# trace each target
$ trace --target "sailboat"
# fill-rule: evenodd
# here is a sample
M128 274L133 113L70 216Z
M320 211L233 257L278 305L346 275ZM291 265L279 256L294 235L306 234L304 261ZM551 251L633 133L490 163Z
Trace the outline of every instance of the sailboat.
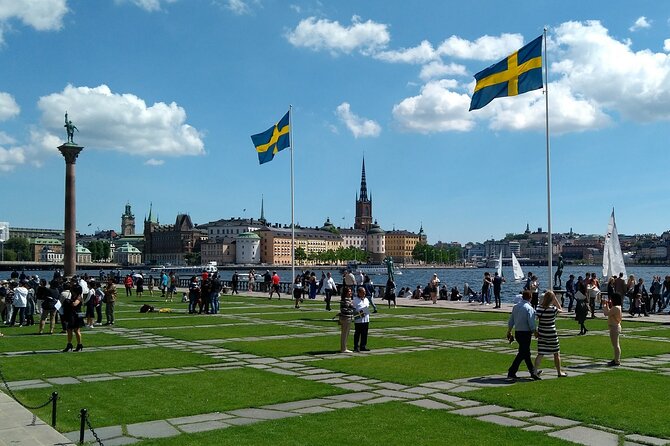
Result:
M497 263L497 273L499 277L502 277L502 272L503 256L502 251L501 249Z
M623 254L621 250L615 219L614 210L613 208L608 225L607 232L605 236L603 255L603 277L606 279L612 276L618 276L621 272L625 278L626 276L626 272Z
M512 264L514 277L515 281L519 281L524 280L525 276L522 269L520 264L514 253L512 252L511 256L512 260Z

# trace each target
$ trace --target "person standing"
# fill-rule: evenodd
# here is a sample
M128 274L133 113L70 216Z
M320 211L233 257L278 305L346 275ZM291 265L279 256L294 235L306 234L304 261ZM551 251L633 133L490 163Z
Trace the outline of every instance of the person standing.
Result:
M197 276L193 276L189 282L189 292L188 299L189 303L188 312L190 314L195 314L196 310L196 306L200 297L200 284L198 280Z
M36 292L36 299L42 302L41 306L42 310L38 333L42 335L47 317L49 320L50 335L54 333L55 318L56 312L55 304L58 302L59 292L56 285L55 287L52 282L52 288L47 288L47 283L45 279L41 279Z
M650 288L649 292L651 293L651 305L647 308L647 312L656 313L661 311L661 288L662 288L660 276L654 276Z
M28 296L28 292L27 283L25 279L17 285L14 289L14 294L12 302L13 309L12 316L10 322L10 326L14 326L16 320L18 315L18 323L19 327L24 326L25 322L25 312L27 304Z
M638 283L634 287L633 294L637 300L638 296L641 300L641 304L638 308L642 310L645 317L648 317L649 315L647 311L647 307L646 303L647 303L649 299L649 295L644 284L644 278L639 278ZM638 313L639 316L639 310Z
M373 308L373 312L377 314L377 308L374 302L374 298L375 290L372 282L369 276L367 274L364 276L364 280L363 287L364 287L366 292L366 296L368 299L369 303Z
M222 290L222 285L218 272L213 274L211 281L210 302L210 314L217 314L220 309L220 304L219 297Z
M430 284L430 297L433 304L436 304L438 295L440 280L438 277L437 273L434 273L431 279ZM376 309L375 307L375 311L376 313Z
M569 303L568 308L568 313L572 312L574 301L576 289L574 278L575 280L574 274L570 274L569 277L568 281L566 283L566 294L568 298Z
M552 354L554 359L554 364L559 378L568 376L561 369L560 346L555 322L557 314L562 311L558 301L555 295L552 291L547 291L544 296L536 311L536 315L538 319L538 352L534 362L536 373L540 374L539 370L543 356Z
M370 315L369 305L369 301L366 295L366 291L365 287L359 287L357 290L357 295L353 300L353 304L355 308L354 313L354 322L355 326L354 337L354 352L369 351L367 344Z
M532 275L530 284L531 298L531 306L535 309L536 309L539 302L539 290L540 286L538 277L536 275Z
M493 284L493 292L495 300L495 304L494 308L501 308L501 292L502 284L506 282L505 278L499 275L497 271L494 273Z
M584 335L589 331L585 326L585 321L588 315L589 310L587 292L587 286L585 281L580 275L577 280L577 286L576 284L577 291L575 294L575 298L576 302L575 307L575 319L580 325L580 331L579 335Z
M271 288L272 279L272 275L271 275L269 270L266 270L266 271L263 276L263 288L261 291L265 292L269 292Z
M239 294L238 290L239 282L239 276L237 271L235 271L232 276L231 280L231 284L232 288L231 295L235 294Z
M249 271L248 276L248 291L250 292L254 291L255 277L255 269L254 271L253 269Z
M142 274L140 273L139 272L135 282L136 288L136 295L140 300L143 296L144 284L144 278Z
M308 296L310 300L312 300L316 299L317 292L318 288L318 284L315 273L311 272L309 276L307 281L308 291Z
M323 286L325 293L326 310L331 312L331 304L330 306L332 296L337 292L337 288L334 280L332 277L330 272L328 272L325 279L323 281Z
M126 292L126 297L131 297L132 295L133 280L132 276L129 274L125 276L124 283L124 284Z
M352 296L356 285L356 279L351 270L352 269L347 269L344 275L343 280L344 285L352 289Z
M481 300L480 305L485 305L483 304L490 305L490 295L492 282L489 272L485 272L484 275L481 292Z
M355 309L352 298L352 292L349 286L342 287L342 292L340 304L340 310L338 317L340 328L340 353L351 353L347 346L349 333L351 326L351 322Z
M278 300L280 300L280 277L277 273L276 271L273 271L271 278L271 287L269 297L270 301L272 298L274 293L276 292L278 297Z
M608 319L608 326L611 342L613 349L614 356L613 360L607 363L608 366L620 366L621 352L619 340L621 332L622 310L622 299L618 294L614 294L612 298L603 302L603 313Z
M83 319L78 316L79 311L82 303L82 287L76 284L70 287L69 297L64 300L63 305L63 314L62 318L64 322L67 333L67 344L63 352L67 352L72 350L73 346L72 342L73 334L76 336L77 344L75 351L76 352L83 350L81 331L81 327L84 323Z
M518 352L508 371L507 378L514 380L518 379L516 374L522 361L525 363L533 380L541 380L537 374L531 358L531 351L530 347L533 333L536 333L535 312L529 301L533 298L530 290L524 290L522 294L522 300L514 306L510 315L508 322L507 338L512 340L512 329L515 329L515 338L518 343Z
M153 296L154 283L154 279L153 275L150 274L147 281L147 288L150 296Z
M104 293L105 310L106 318L106 325L114 325L114 314L115 304L117 296L117 292L116 287L112 278L109 278L105 287L103 291Z
M294 307L299 310L300 306L300 303L303 299L303 276L300 274L298 274L295 279L293 283L293 298L295 299L295 303Z
M170 282L168 274L164 271L162 271L161 276L160 288L161 290L161 297L165 298L165 302L167 302L167 300L166 293L167 293Z

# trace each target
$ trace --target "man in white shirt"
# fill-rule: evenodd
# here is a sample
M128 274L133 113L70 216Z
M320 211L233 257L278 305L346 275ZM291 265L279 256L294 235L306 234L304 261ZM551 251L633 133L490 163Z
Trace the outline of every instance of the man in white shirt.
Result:
M357 287L357 296L352 300L355 308L354 313L355 330L354 335L354 352L369 351L367 347L367 340L370 316L369 305L369 301L366 296L366 291L364 287Z
M332 310L330 304L332 295L337 292L337 288L335 283L332 277L330 272L328 272L325 279L323 281L323 286L325 293L326 310L328 311Z
M19 326L23 326L25 321L25 311L27 303L28 295L28 290L26 287L24 282L21 282L14 290L14 294L12 304L13 308L13 312L10 323L10 327L14 325L18 315L19 322Z

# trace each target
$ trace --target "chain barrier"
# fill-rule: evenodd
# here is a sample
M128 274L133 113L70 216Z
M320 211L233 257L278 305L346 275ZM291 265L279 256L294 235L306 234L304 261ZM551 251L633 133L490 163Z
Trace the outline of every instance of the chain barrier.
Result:
M35 406L31 406L26 404L19 399L10 387L8 382L2 371L2 367L0 365L0 378L6 390L8 395L23 407L27 409L32 411L40 409L58 400L58 392L53 392L49 399L44 403L40 405ZM34 412L32 414L33 418L31 424L33 427L36 423L36 416ZM52 413L52 420L55 420L55 413Z
M95 440L99 446L104 446L102 441L97 434L93 428L90 422L87 409L81 409L80 413L80 417L82 421L81 425L80 434L80 444L84 444L84 439L85 425L91 433Z

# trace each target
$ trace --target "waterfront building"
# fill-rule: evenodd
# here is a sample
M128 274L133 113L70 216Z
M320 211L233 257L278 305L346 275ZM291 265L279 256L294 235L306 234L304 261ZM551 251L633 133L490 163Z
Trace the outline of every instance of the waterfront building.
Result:
M126 266L131 266L138 265L142 264L142 255L141 251L134 246L129 243L125 243L124 245L115 250L113 256L114 262Z
M385 245L386 255L392 257L395 263L411 263L413 260L412 253L415 247L419 242L419 238L418 234L405 230L394 230L385 232Z
M50 259L54 259L60 255L62 262L63 246L63 240L54 238L34 238L30 244L33 255L33 261L50 261L55 262L59 260L41 260L45 256Z
M340 228L339 231L341 237L343 241L342 246L346 248L351 247L367 251L367 236L366 231L362 229L346 228Z
M257 231L257 234L261 237L260 247L262 263L277 265L291 265L291 236L292 232L290 227L280 227L276 225L271 227L266 227ZM321 253L331 250L335 251L342 246L342 236L332 232L316 228L312 229L306 228L295 228L295 249L302 248L308 255Z
M256 220L252 218L238 218L222 219L204 224L197 227L206 230L209 239L214 239L218 237L233 237L246 232L253 232L265 227L266 225L265 219L261 215L261 219Z
M235 252L236 250L235 259L237 264L259 264L261 259L260 252L260 247L261 237L256 232L250 231L239 234L235 237Z
M144 221L144 228L145 250L144 255L146 263L154 263L161 264L170 263L174 265L185 265L185 260L187 255L198 251L202 242L207 240L207 232L194 226L188 214L178 214L174 225L161 225L153 215L151 206L150 208L149 215Z
M372 223L372 195L368 199L365 168L365 161L363 157L361 180L360 190L356 200L356 210L354 228L360 230L367 231Z
M30 239L35 238L48 238L64 240L64 231L61 229L30 228L13 227L12 226L10 234L11 238L26 238Z
M125 206L125 210L121 217L121 235L126 236L135 235L135 217L131 211L131 207L128 202Z
M370 256L370 261L373 263L381 263L386 256L386 246L385 242L386 232L375 222L369 226L366 234L367 250Z
M77 264L88 263L92 263L92 255L91 251L79 243L77 243L75 247L75 261Z
M208 238L208 240L201 244L201 259L203 264L206 264L210 262L215 262L219 265L232 264L236 262L236 240L232 237L217 237L214 239Z
M43 246L40 252L40 254L36 261L52 263L58 263L63 262L64 256L63 251L57 252L49 246Z

